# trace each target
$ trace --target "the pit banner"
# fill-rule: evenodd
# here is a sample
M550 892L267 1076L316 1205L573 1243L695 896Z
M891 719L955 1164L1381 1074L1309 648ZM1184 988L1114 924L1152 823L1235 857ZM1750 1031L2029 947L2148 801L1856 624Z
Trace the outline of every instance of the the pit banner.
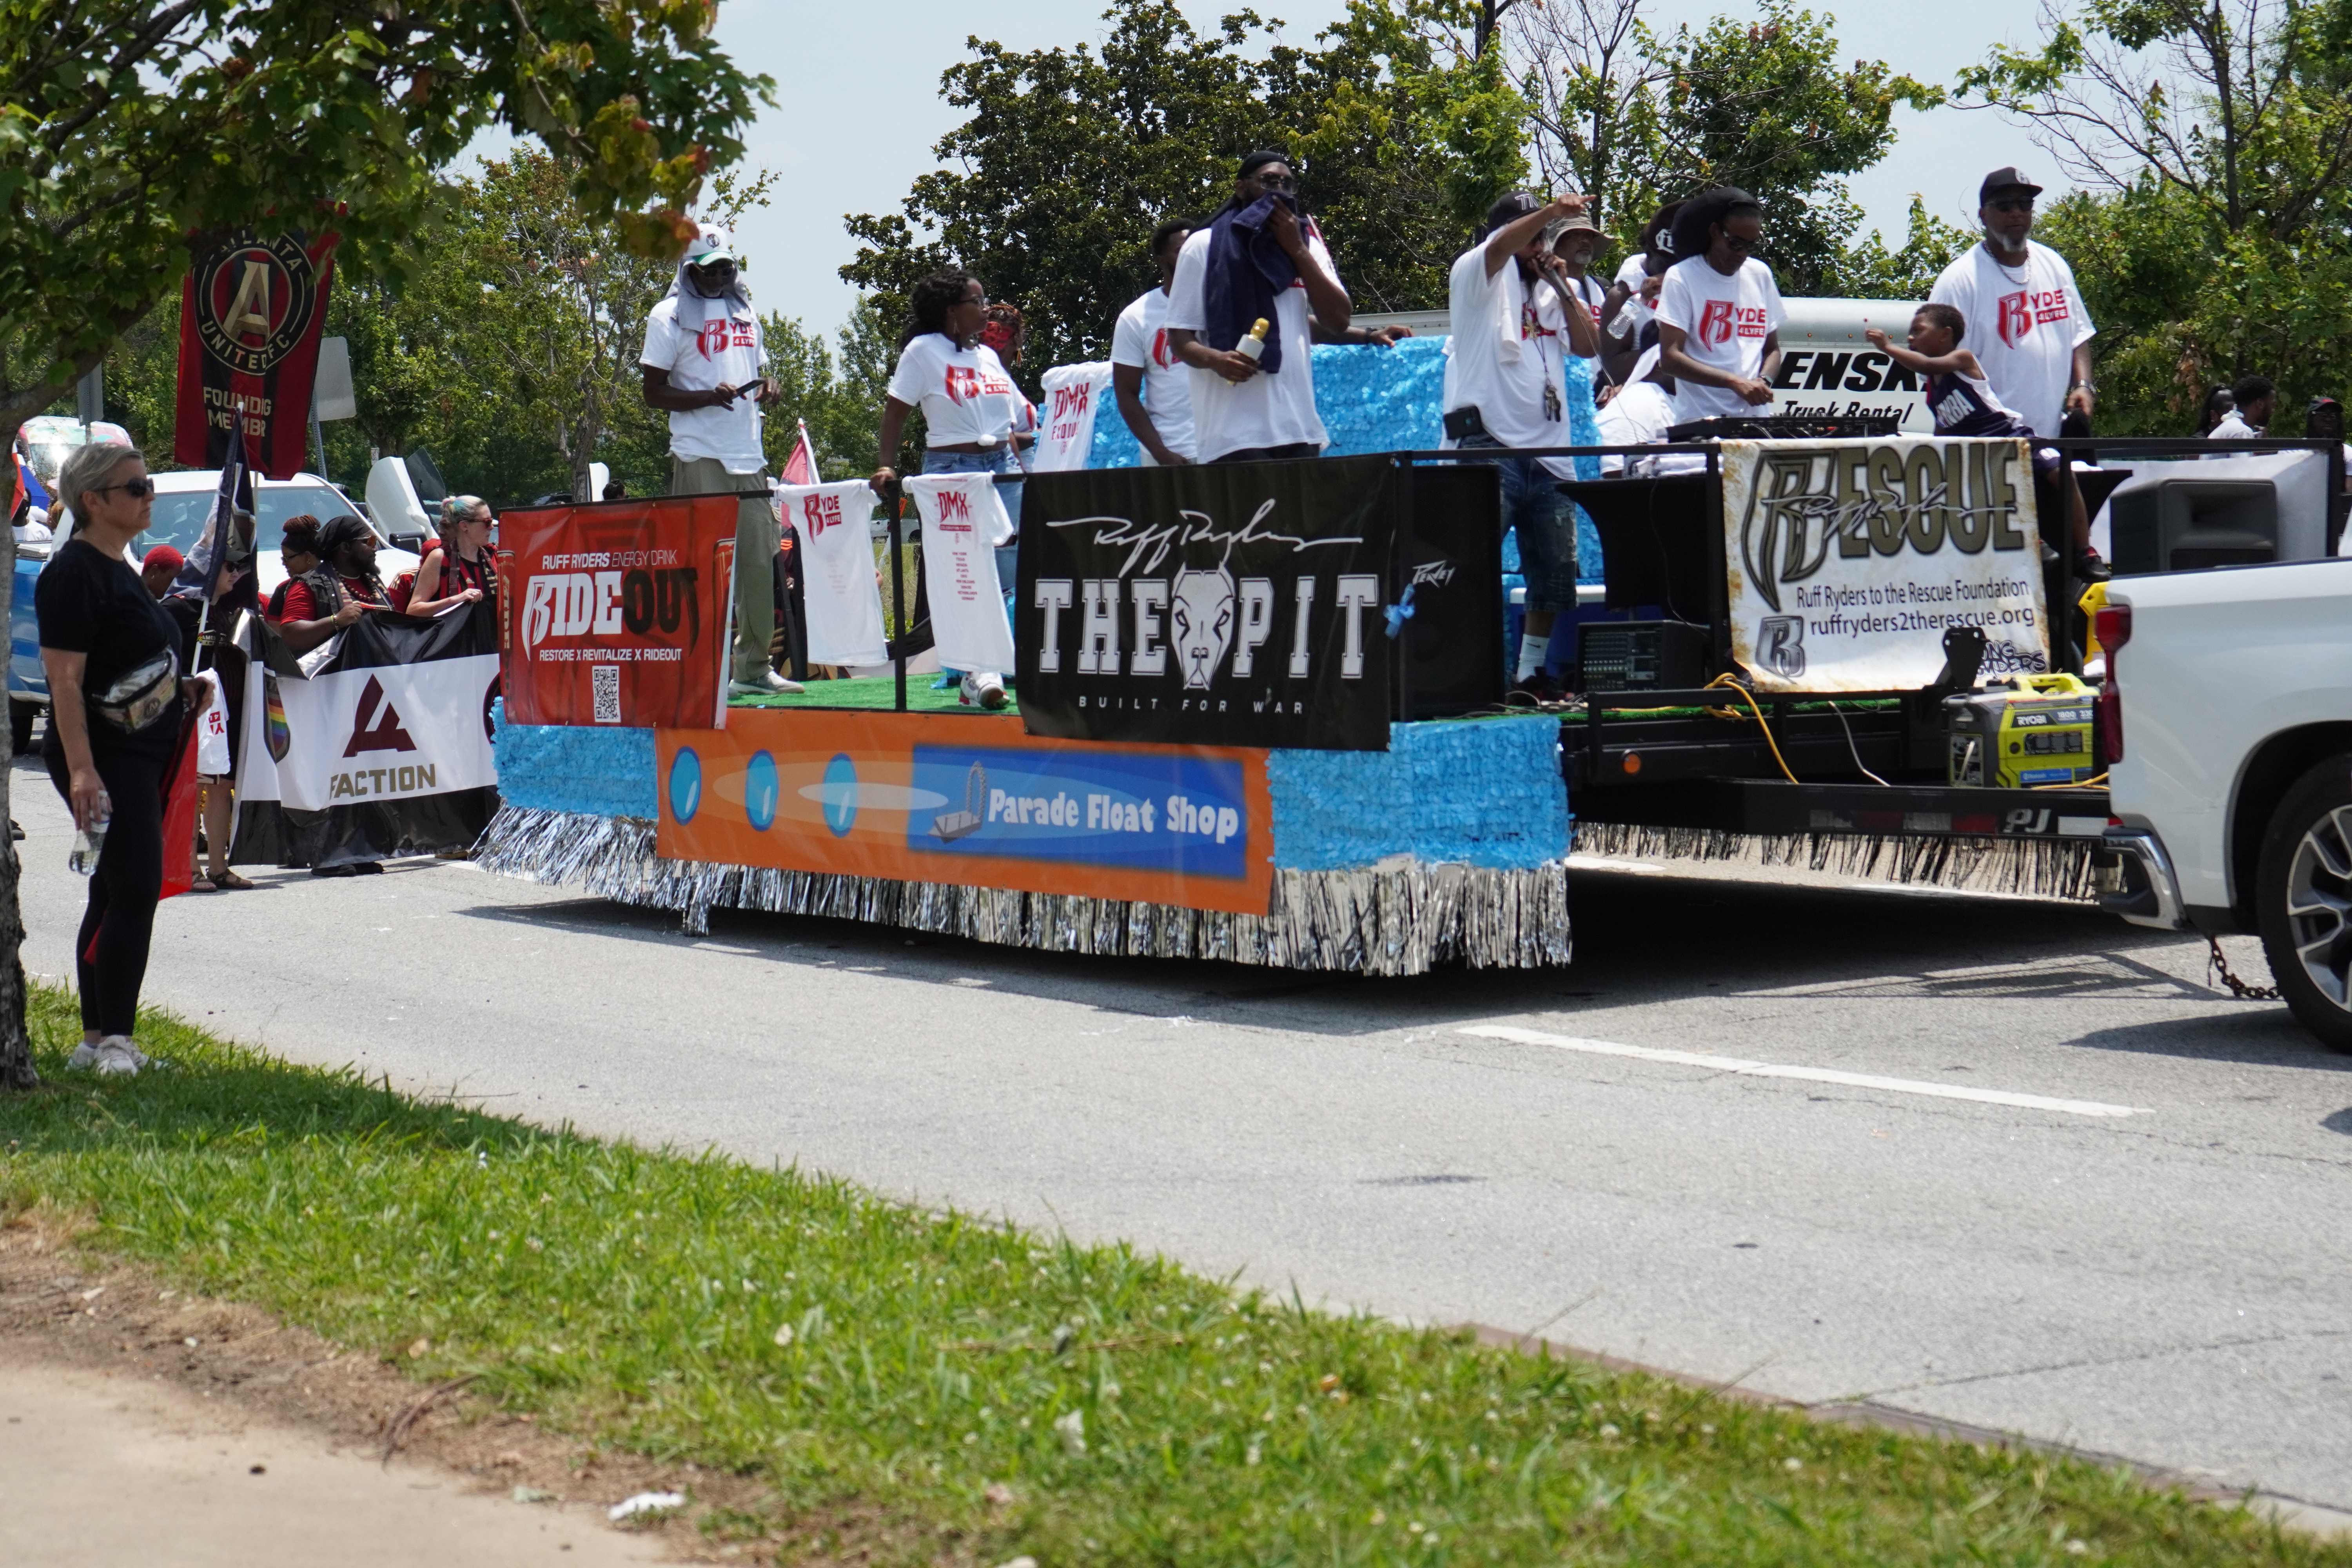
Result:
M500 643L507 662L506 712L518 724L709 728L724 726L736 535L740 497L720 493L510 510L501 516L499 549Z
M1097 417L1111 394L1113 368L1108 361L1055 367L1046 372L1042 382L1043 401L1038 407L1043 426L1029 464L1033 472L1055 472L1086 468L1090 458Z
M1984 675L1996 677L2050 668L2032 457L2022 440L1899 437L1837 442L1729 441L1723 443L1725 549L1734 656L1761 688L1788 690L1884 690L1916 688L1933 681L1944 666L1943 634L1949 626L1976 626L1986 631Z
M1392 465L1383 457L1040 475L1026 485L1016 607L1019 709L1030 733L1064 738L1340 750L1388 748L1394 642L1388 634L1394 536Z
M657 731L658 853L667 859L978 886L1264 914L1271 883L1271 815L1264 751L1198 747L1071 744L1029 737L1010 717L799 710L739 710L727 731Z
M331 281L335 235L291 232L267 238L247 232L197 259L184 282L174 456L185 467L222 468L232 427L242 417L249 461L270 479L289 479L306 466L313 383Z
M371 611L325 647L297 662L268 624L248 616L244 636L249 655L236 774L237 819L230 859L241 864L333 865L471 845L499 805L489 714L500 674L494 619L486 603L428 619Z

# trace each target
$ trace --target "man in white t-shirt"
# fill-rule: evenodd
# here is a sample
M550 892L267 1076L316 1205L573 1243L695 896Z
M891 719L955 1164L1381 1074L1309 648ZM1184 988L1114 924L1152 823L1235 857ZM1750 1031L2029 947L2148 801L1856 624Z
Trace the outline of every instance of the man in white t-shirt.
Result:
M1656 308L1662 367L1675 380L1677 422L1738 416L1769 406L1780 358L1777 334L1785 314L1772 270L1753 255L1763 240L1762 204L1744 191L1720 186L1687 203L1675 220L1676 254L1685 257L1665 272Z
M1318 455L1328 439L1314 402L1311 354L1314 342L1388 345L1411 332L1400 327L1364 329L1351 326L1352 307L1316 225L1297 211L1298 181L1286 155L1261 150L1243 159L1232 199L1181 247L1171 282L1165 323L1170 348L1191 368L1196 461L1228 462L1307 458ZM1239 351L1254 313L1269 322L1265 352L1255 359ZM1288 282L1274 286L1268 272L1288 273ZM1264 298L1263 310L1244 302Z
M1565 407L1565 366L1598 353L1598 330L1587 302L1567 310L1554 283L1561 266L1543 242L1554 223L1583 219L1591 199L1580 195L1560 195L1548 204L1519 190L1507 194L1491 206L1480 239L1454 260L1449 271L1449 307L1454 331L1446 344L1443 409L1446 445L1461 449L1497 452L1572 445ZM1544 669L1555 617L1575 610L1578 574L1574 515L1556 487L1560 477L1538 459L1496 457L1501 475L1501 531L1516 531L1527 590L1527 615L1512 689L1517 700L1542 704L1559 696Z
M1192 372L1169 347L1165 319L1179 254L1194 228L1190 219L1161 222L1150 237L1150 257L1160 274L1160 284L1129 303L1118 317L1112 342L1113 390L1121 416L1142 447L1144 466L1187 466L1193 460L1194 442L1190 384Z
M1979 216L1985 239L1944 268L1930 292L1930 302L1950 304L1960 310L1967 323L1964 341L1977 357L1997 398L2044 437L2057 437L2065 413L2077 411L2087 420L2095 407L2091 341L2095 332L2069 266L2057 253L2031 240L2035 198L2042 190L2014 166L1989 174L1980 185Z
M779 401L781 388L763 374L766 359L760 323L741 283L727 231L704 224L688 248L667 296L656 305L648 319L641 361L644 398L649 406L668 412L672 458L670 495L739 493L730 694L755 695L802 689L772 668L770 650L774 629L773 563L781 544L762 445L760 404Z

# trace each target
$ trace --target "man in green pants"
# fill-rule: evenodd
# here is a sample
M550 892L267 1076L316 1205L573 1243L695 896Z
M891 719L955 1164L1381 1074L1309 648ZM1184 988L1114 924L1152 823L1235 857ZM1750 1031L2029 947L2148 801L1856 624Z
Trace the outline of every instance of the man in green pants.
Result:
M761 442L761 404L777 402L782 391L764 373L765 358L761 325L740 280L728 232L705 224L690 244L668 294L650 312L641 360L646 402L668 414L673 464L670 494L739 493L730 696L798 692L803 688L773 671L769 652L774 628L772 568L781 542Z

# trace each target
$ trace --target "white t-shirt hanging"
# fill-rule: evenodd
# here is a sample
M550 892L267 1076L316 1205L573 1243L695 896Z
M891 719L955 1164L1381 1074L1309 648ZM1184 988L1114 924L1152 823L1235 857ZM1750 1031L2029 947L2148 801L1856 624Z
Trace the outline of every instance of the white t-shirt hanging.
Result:
M1045 372L1042 384L1045 400L1039 411L1044 427L1027 465L1033 473L1085 469L1089 464L1096 422L1104 401L1110 396L1112 363L1106 361L1055 367Z
M1685 351L1701 364L1731 374L1753 378L1759 374L1767 338L1778 331L1784 319L1782 301L1770 268L1751 257L1733 274L1726 277L1700 255L1677 263L1665 273L1655 314L1660 325L1679 327L1685 334ZM1756 413L1759 409L1728 388L1702 384L1686 377L1678 379L1675 401L1679 421Z
M1205 463L1234 451L1303 444L1321 447L1329 440L1314 401L1309 304L1303 279L1277 297L1270 333L1280 334L1284 366L1278 374L1261 372L1237 386L1211 371L1188 366L1197 459ZM1204 288L1207 252L1214 237L1206 226L1191 235L1180 253L1163 325L1202 332L1207 327ZM1328 276L1339 279L1327 247L1309 225L1307 250Z
M1454 331L1446 341L1443 407L1448 412L1476 406L1488 434L1507 447L1529 448L1572 444L1566 425L1559 301L1554 295L1547 313L1510 258L1488 276L1485 244L1480 243L1458 257L1449 272L1449 306Z
M803 574L809 660L824 664L866 666L884 663L888 656L870 525L877 500L866 481L856 480L810 486L780 486L776 493L782 519L797 533L804 563Z
M659 300L649 315L640 363L667 372L669 385L685 391L706 391L723 385L741 387L761 377L766 362L761 329L754 312L740 302L677 295ZM669 413L670 452L678 458L719 460L730 473L752 473L766 466L761 442L761 413L756 398L746 395L723 406Z
M1169 448L1188 458L1195 457L1193 420L1191 395L1192 369L1169 350L1165 322L1170 296L1163 289L1153 289L1131 302L1122 310L1115 325L1110 360L1113 365L1140 368L1144 374L1143 401L1153 426ZM1159 466L1148 448L1142 454L1142 466Z
M1946 268L1932 289L1929 300L1956 306L1967 321L1962 344L1976 355L1999 399L2020 415L2040 437L2058 436L2075 346L2096 334L2069 266L2057 253L2029 239L2025 263L2015 268L2001 264L1981 242Z
M908 477L902 486L915 499L923 525L923 560L938 657L943 668L1002 672L1014 668L1014 653L993 552L994 546L1012 538L1013 524L996 493L992 476L985 474L940 474Z
M1022 417L1026 402L993 350L983 344L962 350L942 333L925 332L913 339L902 352L887 388L887 395L923 411L928 447L1004 444Z

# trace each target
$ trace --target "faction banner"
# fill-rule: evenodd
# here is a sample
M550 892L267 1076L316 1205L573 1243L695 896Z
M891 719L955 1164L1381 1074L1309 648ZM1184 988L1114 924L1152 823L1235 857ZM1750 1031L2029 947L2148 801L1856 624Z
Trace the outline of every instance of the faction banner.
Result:
M1336 750L1388 749L1393 648L1385 616L1395 536L1393 465L1380 457L1035 475L1025 487L1016 607L1020 713L1030 733L1061 738Z
M513 510L499 519L499 643L507 660L506 711L521 724L713 728L724 727L739 496L721 494L657 498Z
M724 732L666 728L656 731L659 807L656 849L664 858L973 886L1265 914L1271 890L1271 816L1264 751L1224 748L1066 744L1027 736L1013 720L964 715L797 710L741 710Z
M1926 686L1943 669L1945 629L1961 625L1983 627L1987 640L1982 672L1990 678L2051 668L2029 444L2014 439L1897 437L1835 442L1727 441L1722 444L1726 563L1734 656L1763 689L1885 690Z
M265 621L247 617L248 662L236 774L237 816L231 854L233 863L332 864L470 845L499 806L488 711L500 677L494 619L487 604L426 619L371 611L320 650L298 661Z
M312 392L338 237L294 231L266 239L246 232L196 262L184 282L174 457L184 466L200 468L224 468L232 427L242 418L248 461L269 479L285 479L306 467Z

